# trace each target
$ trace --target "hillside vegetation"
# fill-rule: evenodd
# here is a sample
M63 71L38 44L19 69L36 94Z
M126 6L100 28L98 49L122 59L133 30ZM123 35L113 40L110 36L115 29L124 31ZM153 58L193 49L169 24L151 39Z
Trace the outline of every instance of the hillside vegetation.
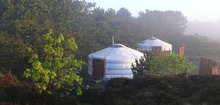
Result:
M140 77L133 79L127 79L123 78L113 79L109 81L105 89L105 90L96 90L91 89L87 90L84 90L82 95L78 96L72 95L61 98L59 96L53 95L43 94L39 95L36 91L31 85L24 82L19 85L15 83L16 79L12 76L8 75L11 79L10 84L4 84L0 81L1 88L0 89L0 104L9 105L22 105L26 104L35 105L63 105L61 104L70 105L147 105L145 104L154 105L200 105L204 104L209 105L215 105L220 104L220 85L219 80L220 82L220 77L218 76L207 77L193 76L186 77L185 75L172 76L157 78L159 77L146 76ZM1 85L8 86L7 88Z
M197 65L197 68L191 73L194 74L198 74L198 71L200 62L200 58L203 57L211 59L215 61L219 64L220 64L220 42L215 41L205 36L195 35L180 35L178 36L173 36L165 37L161 37L161 39L167 42L172 44L173 50L176 52L174 53L178 53L178 45L180 44L184 44L185 46L185 56L189 57L190 61L192 61L193 64Z

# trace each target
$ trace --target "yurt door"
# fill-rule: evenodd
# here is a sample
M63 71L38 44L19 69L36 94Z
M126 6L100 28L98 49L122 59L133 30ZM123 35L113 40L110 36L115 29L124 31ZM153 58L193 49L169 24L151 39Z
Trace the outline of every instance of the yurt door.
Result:
M101 77L101 79L104 75L104 69L105 71L104 66L104 60L98 59L93 59L93 76L97 77Z
M154 56L158 56L159 58L161 51L162 47L160 46L153 46L151 47L152 53Z

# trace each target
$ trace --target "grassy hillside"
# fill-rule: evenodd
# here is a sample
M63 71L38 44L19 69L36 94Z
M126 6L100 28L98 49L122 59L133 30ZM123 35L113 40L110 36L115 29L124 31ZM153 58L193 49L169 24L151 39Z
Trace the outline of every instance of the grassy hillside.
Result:
M187 34L195 34L206 35L210 38L217 41L218 40L220 40L220 31L219 29L220 25L220 21L216 22L208 22L192 21L188 21L187 26L187 27L184 33Z
M173 45L173 49L177 54L178 52L178 46L180 43L185 44L185 55L191 60L193 64L197 65L197 69L193 71L192 70L192 74L197 74L198 72L200 60L201 57L203 57L211 59L215 61L219 64L220 64L220 43L216 41L212 40L205 36L195 35L181 35L177 36L173 36L165 37L161 37L161 39L167 42L172 44Z

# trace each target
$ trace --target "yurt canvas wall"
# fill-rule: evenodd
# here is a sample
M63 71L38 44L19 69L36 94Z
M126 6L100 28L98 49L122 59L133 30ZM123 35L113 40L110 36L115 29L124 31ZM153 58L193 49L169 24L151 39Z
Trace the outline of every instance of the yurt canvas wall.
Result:
M143 56L143 53L127 47L121 44L115 44L110 47L104 49L93 53L88 55L89 60L88 61L88 74L91 76L100 77L98 78L103 78L104 80L108 80L112 78L133 78L133 73L131 70L131 64L134 63L135 63L135 59L138 59Z
M159 39L155 37L150 37L152 38L149 38L145 40L140 43L137 44L138 46L137 50L142 52L146 52L154 50L167 51L169 51L171 54L172 49L172 45Z

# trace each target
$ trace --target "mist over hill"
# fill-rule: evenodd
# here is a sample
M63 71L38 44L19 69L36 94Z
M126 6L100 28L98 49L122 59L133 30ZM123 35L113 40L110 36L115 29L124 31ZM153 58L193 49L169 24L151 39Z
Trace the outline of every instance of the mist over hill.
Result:
M189 21L187 24L187 29L185 30L185 34L188 35L197 35L206 36L216 41L219 41L220 39L220 21L216 22L207 22L193 21Z

